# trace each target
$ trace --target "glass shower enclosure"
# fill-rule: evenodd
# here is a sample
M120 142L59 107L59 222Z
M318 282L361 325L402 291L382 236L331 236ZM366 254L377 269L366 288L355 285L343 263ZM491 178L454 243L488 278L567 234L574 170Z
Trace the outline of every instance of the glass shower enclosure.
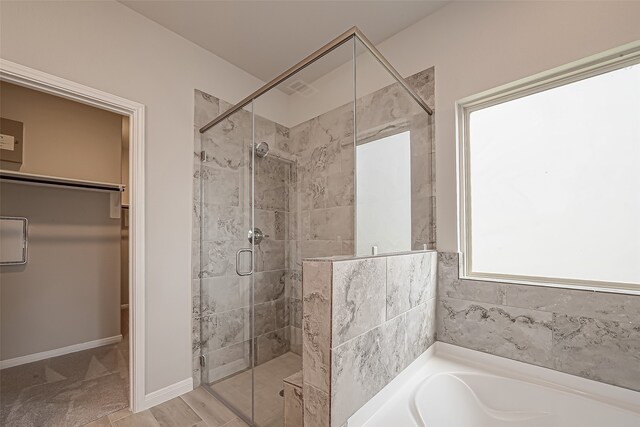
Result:
M246 422L256 426L284 426L283 381L299 382L303 356L302 259L342 255L349 256L430 248L435 245L433 174L433 121L427 102L432 102L433 71L414 76L408 83L401 79L357 30L345 33L272 82L262 91L235 107L219 100L216 119L200 129L200 149L196 164L199 261L197 268L199 299L199 324L193 326L199 338L201 384Z

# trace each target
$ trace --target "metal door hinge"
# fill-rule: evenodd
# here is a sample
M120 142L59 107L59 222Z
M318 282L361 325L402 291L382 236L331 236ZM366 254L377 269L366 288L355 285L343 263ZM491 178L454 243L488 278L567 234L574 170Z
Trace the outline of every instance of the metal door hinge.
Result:
M204 355L200 355L200 365L201 367L205 367L206 363L206 356Z

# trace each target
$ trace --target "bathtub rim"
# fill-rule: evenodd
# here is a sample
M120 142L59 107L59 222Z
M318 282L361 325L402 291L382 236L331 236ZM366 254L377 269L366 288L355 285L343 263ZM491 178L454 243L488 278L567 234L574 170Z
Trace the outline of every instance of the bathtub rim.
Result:
M346 424L349 427L358 427L364 425L398 393L410 386L413 390L428 377L437 373L452 372L438 365L450 363L458 365L470 372L480 372L551 388L563 392L571 393L597 401L604 404L640 414L640 391L633 390L569 374L551 369L442 342L437 341L386 386L349 418Z

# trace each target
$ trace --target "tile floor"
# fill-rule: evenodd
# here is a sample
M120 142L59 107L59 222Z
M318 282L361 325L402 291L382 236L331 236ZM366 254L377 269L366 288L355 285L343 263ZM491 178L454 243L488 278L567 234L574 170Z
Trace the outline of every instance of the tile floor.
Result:
M127 409L110 414L84 426L87 427L249 427L207 391L201 387L190 392L147 410L134 414Z
M74 353L3 370L0 379L0 425L10 427L57 426L124 427L248 427L245 423L219 400L202 387L143 412L132 414L128 408L128 337L120 343ZM283 399L279 394L283 387L283 379L300 370L302 363L301 357L293 353L287 353L257 367L254 374L256 391L255 404L256 427L283 427ZM251 414L251 371L245 371L211 385L211 389L223 399L245 414Z
M80 426L111 413L128 407L129 383L128 365L129 351L128 337L126 335L120 343L77 352L4 369L0 373L0 425L13 427L50 426Z
M283 379L301 370L302 366L302 359L299 355L289 352L256 367L254 371L255 385L255 425L261 427L283 427L284 398L279 394L283 387ZM220 398L232 405L239 411L250 416L251 412L251 371L247 370L213 384L210 387Z

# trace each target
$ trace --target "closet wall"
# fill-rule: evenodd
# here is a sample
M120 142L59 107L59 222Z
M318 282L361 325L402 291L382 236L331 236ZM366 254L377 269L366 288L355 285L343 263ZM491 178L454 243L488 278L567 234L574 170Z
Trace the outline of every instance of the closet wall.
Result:
M18 184L3 182L0 186L0 215L28 217L29 223L29 255L27 264L19 266L2 266L0 270L0 358L5 366L8 360L102 339L120 336L121 236L120 219L111 219L109 213L109 193L65 188ZM31 173L105 182L120 183L121 176L122 117L103 110L3 82L0 87L2 117L24 122L24 142L23 165L2 161L2 168Z

